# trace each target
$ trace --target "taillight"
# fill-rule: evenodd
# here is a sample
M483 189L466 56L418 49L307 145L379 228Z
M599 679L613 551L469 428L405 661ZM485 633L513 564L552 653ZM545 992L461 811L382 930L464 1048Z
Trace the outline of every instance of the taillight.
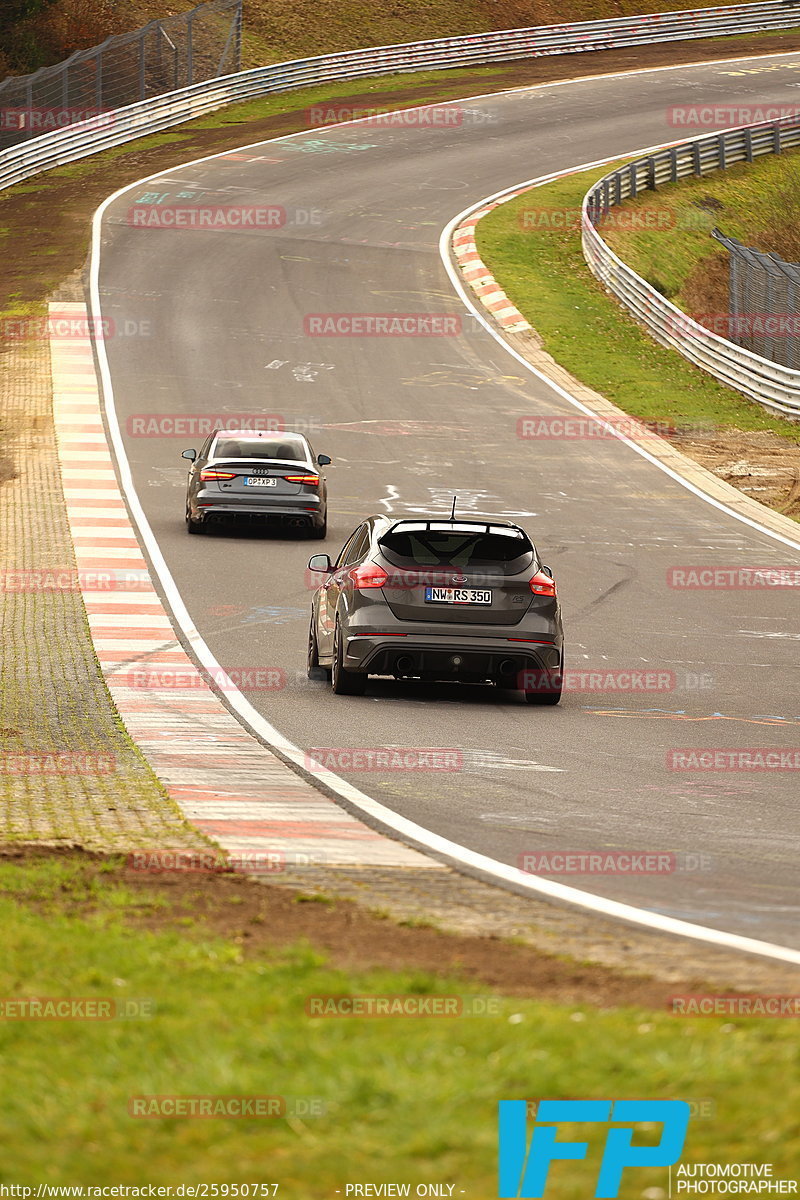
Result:
M548 575L544 571L539 571L529 581L530 590L533 594L541 596L553 597L557 596L555 581Z
M285 481L292 483L303 484L318 485L319 481L319 476L315 474L301 474L297 475L290 475L284 476Z
M388 575L381 567L373 563L366 562L349 570L348 575L358 590L362 590L374 588L382 588L388 580Z
M227 480L236 478L236 472L224 471L211 468L203 468L200 473L200 481L215 480Z

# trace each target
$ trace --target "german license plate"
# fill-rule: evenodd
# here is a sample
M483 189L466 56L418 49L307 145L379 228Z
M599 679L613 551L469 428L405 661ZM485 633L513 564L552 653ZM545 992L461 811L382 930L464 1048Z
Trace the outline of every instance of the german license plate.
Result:
M425 591L425 600L429 603L458 604L475 605L492 603L492 591L466 588L449 588L427 587Z
M253 487L274 487L278 484L276 478L270 477L247 477L243 480L245 485Z

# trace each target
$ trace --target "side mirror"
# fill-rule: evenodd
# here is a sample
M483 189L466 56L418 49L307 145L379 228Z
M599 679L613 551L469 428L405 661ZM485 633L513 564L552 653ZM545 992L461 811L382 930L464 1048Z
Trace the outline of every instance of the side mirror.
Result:
M316 554L311 557L308 563L308 569L315 572L328 573L332 572L332 565L328 554Z
M541 564L541 570L545 572L549 576L553 579L553 572L551 568L547 565Z
M192 462L196 461L197 457L197 452L193 449L188 449L183 451L181 457L188 460Z
M323 466L331 464L332 461L330 457L324 454L317 455L317 461L319 465Z

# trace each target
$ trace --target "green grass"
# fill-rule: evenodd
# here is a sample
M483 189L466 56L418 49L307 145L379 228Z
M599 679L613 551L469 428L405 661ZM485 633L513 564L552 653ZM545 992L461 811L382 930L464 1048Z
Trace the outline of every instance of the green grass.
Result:
M800 1076L791 1068L797 1051L790 1021L681 1019L659 1012L567 1008L520 999L501 1000L499 1016L440 1019L310 1019L303 1011L307 995L368 993L473 994L476 988L416 971L343 973L309 946L245 959L239 944L173 923L154 934L137 927L133 917L153 907L116 881L111 865L99 881L87 882L82 864L70 859L0 865L0 913L4 947L0 984L2 997L109 997L153 1001L153 1017L103 1022L0 1021L0 1119L4 1133L0 1182L100 1183L279 1182L281 1196L328 1197L346 1181L453 1182L472 1196L496 1195L496 1106L498 1099L573 1096L712 1099L714 1116L692 1121L685 1160L769 1160L786 1173L799 1130ZM264 1120L136 1120L128 1115L128 1097L138 1095L278 1095L323 1106L323 1115ZM583 1200L592 1193L596 1156L561 1173L561 1200ZM623 1198L666 1183L663 1171L641 1171Z
M533 190L493 210L477 225L477 245L481 256L502 287L542 337L546 350L578 379L641 420L750 430L771 430L792 441L800 441L800 428L767 415L758 405L725 388L674 352L658 345L594 279L584 261L580 245L579 216L583 196L592 183L620 163L575 174ZM570 229L553 228L550 211L569 214ZM669 268L663 233L657 263L662 274ZM536 222L533 228L524 228L524 221Z

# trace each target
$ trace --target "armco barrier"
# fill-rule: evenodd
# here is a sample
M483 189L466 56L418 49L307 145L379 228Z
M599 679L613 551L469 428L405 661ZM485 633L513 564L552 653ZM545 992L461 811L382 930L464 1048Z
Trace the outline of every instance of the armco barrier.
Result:
M42 171L207 114L233 102L342 79L485 64L496 61L614 48L800 26L800 4L779 0L760 3L651 14L607 20L509 30L351 51L261 67L177 90L164 95L114 110L114 120L100 128L86 121L55 132L44 133L0 154L0 190Z
M584 256L594 275L628 308L658 342L677 350L697 366L715 376L721 382L745 394L769 410L795 420L800 420L800 372L759 356L711 332L675 306L620 259L605 242L595 225L613 207L643 191L689 177L702 175L762 156L800 145L800 117L789 120L737 128L697 138L627 163L599 180L584 197L582 216L582 242Z

